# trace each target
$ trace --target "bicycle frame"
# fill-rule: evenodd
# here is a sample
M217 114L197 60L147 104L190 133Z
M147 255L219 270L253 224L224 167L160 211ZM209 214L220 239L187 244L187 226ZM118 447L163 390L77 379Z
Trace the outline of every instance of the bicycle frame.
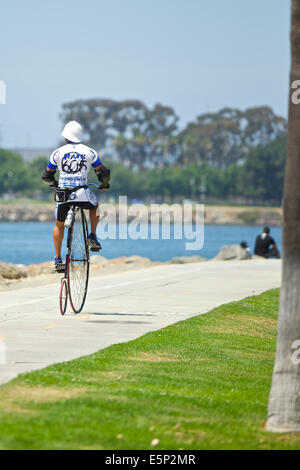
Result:
M60 203L68 203L70 206L67 217L68 217L71 210L72 215L72 219L68 225L67 248L66 260L65 265L64 275L61 280L60 297L60 309L62 316L65 312L67 307L67 301L69 298L72 309L73 309L74 313L79 313L82 309L86 298L89 275L89 249L87 239L87 222L83 210L84 209L77 205L64 200ZM79 210L81 213L82 227L84 239L84 243L86 254L86 261L87 265L86 270L86 274L85 287L82 299L82 303L79 309L76 309L72 297L72 293L70 275L70 260L72 249L72 240L75 217ZM83 187L88 187L93 186L99 188L98 184L90 183ZM65 191L61 188L52 188L56 191L56 193ZM78 261L82 260L74 260L74 262ZM65 192L67 193L67 189Z

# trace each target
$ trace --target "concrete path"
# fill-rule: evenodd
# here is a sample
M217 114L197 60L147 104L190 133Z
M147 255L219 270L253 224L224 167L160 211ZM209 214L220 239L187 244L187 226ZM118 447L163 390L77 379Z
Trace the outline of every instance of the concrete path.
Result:
M281 262L277 260L250 260L252 261L210 262L180 265L165 265L91 278L86 303L82 314L75 315L68 310L64 317L59 314L58 303L59 277L57 283L39 286L37 277L35 287L28 287L0 293L0 383L6 382L21 373L41 368L54 363L66 361L95 352L112 344L131 340L149 332L195 315L202 314L221 304L246 297L280 285Z

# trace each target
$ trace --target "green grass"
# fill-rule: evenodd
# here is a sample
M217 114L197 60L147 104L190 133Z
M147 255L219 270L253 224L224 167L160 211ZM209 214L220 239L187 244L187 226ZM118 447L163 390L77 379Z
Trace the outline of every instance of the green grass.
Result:
M157 449L300 449L300 436L267 433L263 429L266 418L268 397L274 358L278 304L278 290L273 290L260 295L222 306L203 316L198 316L144 336L132 342L116 345L83 358L49 367L39 371L23 375L0 388L0 449L150 449L152 440L158 439Z

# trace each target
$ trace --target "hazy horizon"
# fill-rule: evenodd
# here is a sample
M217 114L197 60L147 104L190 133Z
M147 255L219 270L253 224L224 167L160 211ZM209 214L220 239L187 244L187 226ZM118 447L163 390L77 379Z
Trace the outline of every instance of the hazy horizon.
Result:
M0 41L1 60L0 77L7 85L6 105L0 105L0 139L2 147L54 148L60 139L62 124L59 118L62 103L86 98L139 99L151 107L158 102L173 107L180 118L180 128L203 112L214 112L224 107L245 108L264 105L272 107L275 113L286 117L290 58L289 45L289 25L290 3L285 0L254 0L249 4L234 0L223 2L219 0L170 0L146 2L135 0L105 2L101 0L88 0L83 4L77 0L52 1L46 4L35 0L22 3L13 1L2 5Z

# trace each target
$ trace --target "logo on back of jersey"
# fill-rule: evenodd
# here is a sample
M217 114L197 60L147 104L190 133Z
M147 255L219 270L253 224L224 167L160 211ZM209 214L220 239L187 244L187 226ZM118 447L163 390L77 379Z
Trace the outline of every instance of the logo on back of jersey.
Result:
M77 153L78 152L71 152L65 154L62 160L62 171L68 174L75 174L80 172L83 170L87 170L86 159L86 155Z

